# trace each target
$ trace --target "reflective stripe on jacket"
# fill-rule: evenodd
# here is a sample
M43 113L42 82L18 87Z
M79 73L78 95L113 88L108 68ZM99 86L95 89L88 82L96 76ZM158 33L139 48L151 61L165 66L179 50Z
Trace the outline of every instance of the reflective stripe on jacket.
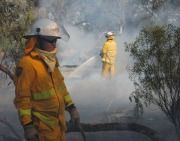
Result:
M117 45L115 41L113 40L107 40L104 45L102 51L102 61L112 64L116 63L115 62L116 56Z
M17 68L22 68L22 73L18 75L15 75L15 77L14 81L16 89L15 91L16 95L14 101L15 107L18 109L20 121L22 125L26 124L31 121L32 121L32 117L34 116L50 127L52 128L56 127L56 125L60 123L63 127L61 128L66 129L64 115L65 108L72 104L74 104L73 103L64 83L64 79L61 73L58 68L58 62L54 70L54 72L50 73L48 71L46 64L40 59L38 55L35 51L31 51L31 52L25 55L19 62L17 66Z

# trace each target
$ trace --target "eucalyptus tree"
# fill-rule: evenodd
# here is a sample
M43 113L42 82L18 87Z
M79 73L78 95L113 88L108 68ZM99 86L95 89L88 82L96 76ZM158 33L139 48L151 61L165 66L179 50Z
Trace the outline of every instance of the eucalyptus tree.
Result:
M154 104L158 106L162 110L169 120L175 127L179 139L180 141L180 28L172 25L168 25L164 26L152 26L146 27L141 30L139 35L134 42L127 45L125 50L130 53L130 55L133 59L133 65L128 67L131 79L134 83L135 87L135 91L130 95L130 100L135 100L136 105L135 107L137 115L143 111L143 105L149 106L150 104Z
M35 8L36 1L16 0L1 0L0 3L0 46L0 50L1 52L5 52L6 56L11 57L12 57L17 61L19 54L22 53L22 49L24 41L22 38L22 37L26 30L27 31L29 27L32 23L35 18Z
M22 38L26 31L28 31L30 26L35 19L36 18L36 14L35 13L36 9L35 8L38 4L36 0L27 0L29 1L23 0L1 0L0 3L0 71L1 79L7 78L7 73L11 78L12 80L13 76L13 69L19 59L23 54L23 47L25 42L26 41ZM6 73L1 73L4 72Z

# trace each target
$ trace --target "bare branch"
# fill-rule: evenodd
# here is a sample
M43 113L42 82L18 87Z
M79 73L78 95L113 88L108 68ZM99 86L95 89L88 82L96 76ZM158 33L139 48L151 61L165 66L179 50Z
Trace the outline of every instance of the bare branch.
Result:
M13 74L6 68L0 64L0 70L7 74L8 74L8 75L13 81L14 77L14 74Z

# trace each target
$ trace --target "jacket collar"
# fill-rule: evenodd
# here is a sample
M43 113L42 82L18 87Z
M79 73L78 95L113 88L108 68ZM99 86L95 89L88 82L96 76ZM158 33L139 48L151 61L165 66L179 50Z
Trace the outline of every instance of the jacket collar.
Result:
M30 56L33 58L38 57L40 60L40 57L36 51L32 50L30 53ZM60 67L60 66L57 56L56 59L56 67Z

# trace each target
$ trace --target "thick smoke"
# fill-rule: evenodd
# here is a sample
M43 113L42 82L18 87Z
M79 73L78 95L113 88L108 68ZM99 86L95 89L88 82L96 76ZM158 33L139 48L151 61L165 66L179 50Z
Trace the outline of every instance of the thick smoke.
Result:
M79 65L83 63L85 61L94 54L91 53L91 51L94 52L93 50L97 47L98 49L98 46L96 44L96 40L94 35L90 34L84 35L78 28L70 26L67 26L66 28L68 33L70 34L70 38L68 42L65 42L61 40L58 42L58 46L59 54L58 54L61 66L66 65Z

